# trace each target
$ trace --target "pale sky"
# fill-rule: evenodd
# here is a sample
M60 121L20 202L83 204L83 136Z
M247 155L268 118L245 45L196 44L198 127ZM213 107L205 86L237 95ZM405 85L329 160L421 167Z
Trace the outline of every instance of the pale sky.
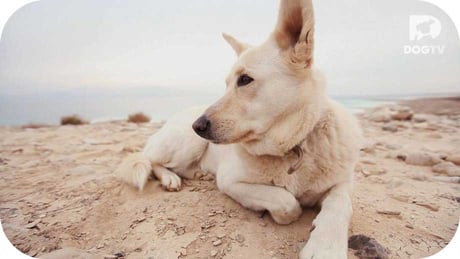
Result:
M174 1L142 0L119 1L113 0L43 0L28 5L16 12L5 26L0 43L0 93L44 93L57 90L64 91L78 88L115 90L133 88L175 91L179 92L184 89L191 91L222 92L225 86L224 78L236 58L232 50L220 36L223 31L251 44L258 44L266 39L276 23L278 0L235 1L221 0L178 0ZM316 20L315 65L327 75L329 93L336 95L367 95L460 92L460 42L453 24L443 11L425 2L393 0L375 0L371 1L355 0L314 0ZM409 42L409 15L430 15L441 21L442 31L436 39L417 42ZM444 54L414 55L404 54L403 46L409 44L446 46Z

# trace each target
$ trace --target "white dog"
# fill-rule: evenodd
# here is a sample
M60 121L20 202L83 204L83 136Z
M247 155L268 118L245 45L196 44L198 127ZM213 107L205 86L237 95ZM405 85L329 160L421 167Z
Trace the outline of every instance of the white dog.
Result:
M223 36L237 53L238 59L226 79L227 88L224 96L209 108L196 108L177 115L169 120L158 132L151 136L142 153L135 154L125 160L116 173L123 180L142 189L152 171L167 190L180 190L182 177L191 178L197 169L215 174L218 188L245 207L255 210L267 210L278 224L288 224L296 220L302 212L301 206L321 205L321 210L314 221L309 240L300 253L300 258L346 258L348 229L352 208L350 196L354 167L358 157L361 140L361 131L354 117L338 104L328 99L325 93L325 83L320 73L312 68L313 60L314 22L311 0L281 0L278 21L275 29L265 43L255 47L240 42L228 35Z

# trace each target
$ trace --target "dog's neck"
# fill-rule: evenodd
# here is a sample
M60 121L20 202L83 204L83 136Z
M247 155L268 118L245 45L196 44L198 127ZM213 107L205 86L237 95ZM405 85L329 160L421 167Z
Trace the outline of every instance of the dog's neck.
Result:
M304 142L320 120L326 113L327 108L320 106L321 101L316 104L307 104L300 110L280 118L260 139L240 144L248 153L257 156L265 155L280 156L285 156L295 150L296 146L300 146Z

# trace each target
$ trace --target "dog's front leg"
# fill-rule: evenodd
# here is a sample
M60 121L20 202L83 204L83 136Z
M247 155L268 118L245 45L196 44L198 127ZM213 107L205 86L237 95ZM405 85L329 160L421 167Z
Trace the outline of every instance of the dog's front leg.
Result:
M226 177L218 177L224 175L228 176L228 174L223 174L219 173L217 179L217 184L220 190L225 193L245 207L257 211L268 210L275 221L279 224L288 224L298 219L302 212L299 202L296 199L291 193L284 189L279 187L259 184L254 184L236 181Z
M313 222L312 231L309 239L307 243L300 253L300 259L311 259L315 258L326 259L347 258L347 240L349 223L352 213L352 205L350 195L350 183L341 183L331 188L320 204L322 209Z

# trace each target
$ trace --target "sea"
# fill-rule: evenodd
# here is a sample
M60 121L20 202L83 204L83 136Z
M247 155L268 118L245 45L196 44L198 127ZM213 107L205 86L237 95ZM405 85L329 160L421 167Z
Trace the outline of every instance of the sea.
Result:
M132 91L98 90L82 90L24 94L0 94L0 126L16 126L30 124L49 124L58 125L62 116L72 115L76 114L92 123L114 120L125 120L130 113L142 112L150 116L153 121L162 121L166 120L175 113L188 107L200 105L209 105L218 99L221 94L214 92L177 91L166 89L153 91L149 90ZM346 106L354 113L359 113L366 109L372 108L380 105L392 103L398 100L412 98L417 98L417 96L406 96L332 96L332 98Z

